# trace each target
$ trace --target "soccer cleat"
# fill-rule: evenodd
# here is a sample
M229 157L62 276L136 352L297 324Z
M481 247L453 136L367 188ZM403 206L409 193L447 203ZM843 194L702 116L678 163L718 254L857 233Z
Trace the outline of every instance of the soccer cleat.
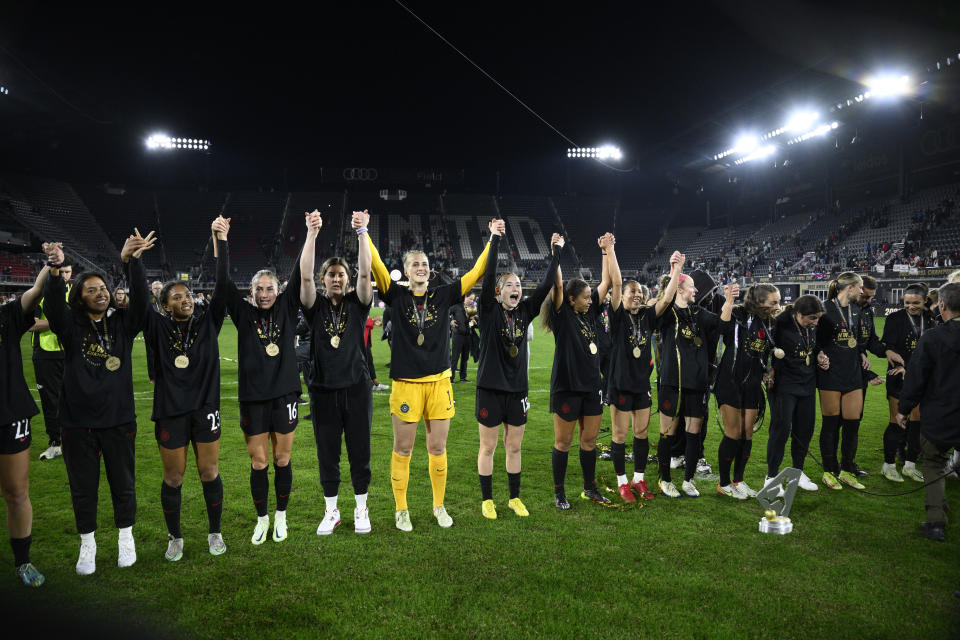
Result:
M129 567L136 563L137 558L134 540L132 534L125 537L120 538L118 542L118 553L117 566L121 568Z
M372 390L375 391L382 391L389 390L391 386L381 383L379 383L372 386Z
M175 538L172 534L168 534L168 547L165 553L166 560L173 562L179 561L182 557L183 553L183 538Z
M261 517L258 517L253 534L251 538L251 543L254 545L261 545L266 541L267 533L269 526L269 514Z
M39 457L40 460L51 460L58 457L62 456L62 448L58 443L57 445L51 444L48 448L41 453Z
M838 479L837 476L830 472L824 472L822 478L822 482L829 488L835 490L842 490L842 485Z
M869 476L868 472L860 468L856 461L851 463L852 468L852 472L854 476L858 477L862 477Z
M609 504L611 501L600 493L595 487L590 489L584 489L581 493L580 497L585 500L589 500L595 503L603 505Z
M645 480L641 480L637 482L631 482L629 486L631 489L637 496L647 500L650 500L654 498L655 494L650 491L647 487Z
M925 479L921 472L916 467L914 463L906 462L903 467L902 472L903 476L912 480L923 483Z
M922 522L920 525L920 530L928 540L941 542L945 541L945 525L941 523L934 523Z
M325 514L316 531L316 535L328 535L332 534L336 527L340 525L341 521L340 513L338 508L334 508L333 510L325 509Z
M903 478L897 470L895 463L883 463L881 471L881 475L888 480L894 482L904 482Z
M275 512L272 538L274 542L281 542L287 539L287 531L286 514L285 510L277 510Z
M626 483L618 485L618 492L621 498L626 502L635 503L636 499L631 490L630 485L631 484Z
M685 480L682 484L682 490L684 494L688 497L693 498L700 497L700 494L695 485L692 481Z
M40 573L32 564L28 562L21 565L16 568L17 575L21 580L25 586L34 587L39 587L44 583L45 579L44 575Z
M704 458L700 458L697 463L696 474L701 475L708 475L712 474L712 468L710 464Z
M212 533L208 535L208 542L209 552L211 555L218 556L224 554L226 550L226 546L223 540L221 533Z
M721 486L718 482L717 489L718 494L728 496L738 500L746 500L747 498L746 494L740 492L734 484L723 485Z
M515 498L511 498L508 502L508 506L515 512L517 516L524 517L529 516L529 512L525 506L522 502L519 497Z
M355 533L360 534L366 534L371 532L371 524L370 522L368 508L364 507L360 508L359 507L354 510Z
M571 507L565 495L565 492L555 492L555 505L557 509L564 510L569 510Z
M670 462L670 468L673 469L685 468L685 456L680 456L678 457L671 457Z
M433 513L437 520L439 526L443 528L450 528L453 524L452 517L448 514L444 506L442 505L433 508Z
M492 499L483 500L481 504L481 512L483 516L488 519L497 519L497 514L495 505Z
M673 498L679 498L680 494L673 483L669 481L660 480L658 485L661 492L668 497Z
M865 489L865 486L858 481L857 477L854 473L847 471L841 471L839 478L840 482L844 483L853 488L858 489Z
M777 497L785 497L785 491L782 484L778 486L778 490ZM773 478L768 476L765 479L763 487L765 489L772 482Z
M413 530L412 524L408 510L404 509L396 512L395 519L396 528L405 532L409 532Z
M817 491L819 486L812 482L808 476L802 471L800 477L798 484L801 489L808 491Z
M758 492L749 487L749 485L744 481L742 481L733 483L737 490L744 494L749 498L757 497Z
M76 572L80 575L90 575L94 573L96 568L96 555L97 547L95 542L86 543L82 541L76 568Z

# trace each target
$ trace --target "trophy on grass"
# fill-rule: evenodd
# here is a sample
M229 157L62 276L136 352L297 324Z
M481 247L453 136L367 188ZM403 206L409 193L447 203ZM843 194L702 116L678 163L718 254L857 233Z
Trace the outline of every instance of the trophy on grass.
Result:
M786 534L793 530L793 525L789 517L790 510L799 485L799 481L802 473L799 469L790 467L783 470L776 476L760 491L756 497L764 509L764 516L759 523L759 531L763 533Z

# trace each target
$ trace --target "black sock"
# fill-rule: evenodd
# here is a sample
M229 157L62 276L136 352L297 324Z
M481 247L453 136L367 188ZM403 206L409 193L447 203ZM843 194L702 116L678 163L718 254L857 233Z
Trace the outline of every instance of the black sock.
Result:
M181 487L171 487L166 482L162 482L161 491L161 504L169 534L176 538L182 538L182 534L180 524L181 498Z
M640 438L634 437L633 444L634 468L635 472L644 473L646 468L647 462L649 455L649 440L646 438Z
M23 538L10 538L10 544L13 551L14 559L14 566L17 567L30 562L30 557L29 552L32 540L32 536L29 535Z
M690 481L694 478L699 458L700 444L699 434L689 433L687 433L685 452L685 472L684 476L686 481Z
M210 481L203 481L202 486L204 498L207 508L209 529L208 533L219 533L221 530L221 525L223 494L223 484L219 474L216 478Z
M888 464L894 464L896 460L896 454L902 438L902 431L898 425L894 422L890 422L884 432L883 437L883 444L884 462Z
M614 468L615 472L618 476L625 475L625 443L611 442L611 450Z
M292 487L292 463L288 463L285 467L274 465L275 475L275 491L278 511L285 511L287 508Z
M752 439L745 439L741 441L741 445L735 458L734 466L733 481L738 483L743 481L744 472L752 450Z
M481 491L482 500L492 500L492 475L486 475L478 474Z
M587 451L580 447L579 456L583 479L583 486L585 490L596 489L596 449Z
M568 461L569 451L562 451L552 448L552 465L555 493L565 493L564 488L564 483Z
M671 482L671 471L670 467L671 451L673 444L674 436L667 434L662 434L658 444L658 463L661 481Z
M906 430L905 439L907 443L906 452L904 456L904 460L916 463L918 459L920 451L919 435L920 435L920 421L908 421Z
M510 499L519 498L521 483L521 472L513 473L507 473L508 479Z
M261 517L266 516L268 512L268 498L269 482L266 468L258 470L251 467L250 478L251 493L258 516Z
M852 473L855 469L854 465L858 444L859 420L852 420L842 419L841 423L842 427L841 462L841 469Z
M839 465L837 461L837 443L839 431L840 416L822 416L822 421L820 437L820 449L824 470L834 474L839 473Z
M724 435L718 447L718 472L720 477L719 481L721 486L726 486L731 483L730 474L731 466L739 450L739 440L735 440Z

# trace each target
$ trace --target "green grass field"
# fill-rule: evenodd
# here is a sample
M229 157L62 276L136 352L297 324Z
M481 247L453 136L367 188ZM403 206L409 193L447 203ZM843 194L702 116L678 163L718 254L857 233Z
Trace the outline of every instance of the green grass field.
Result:
M493 487L501 518L489 522L480 515L473 383L453 385L458 406L448 442L449 472L446 506L456 522L452 529L440 530L431 514L431 496L422 431L413 457L408 498L415 531L406 535L394 529L389 467L392 440L387 392L375 393L370 501L373 532L365 537L353 534L353 499L345 453L342 465L341 526L331 537L314 535L324 510L311 427L302 421L293 452L294 486L288 513L289 537L284 543L249 544L255 516L249 492L249 463L239 426L235 363L223 361L221 473L225 487L223 534L229 551L213 558L206 549L206 515L191 453L183 491L184 558L176 564L165 561L166 532L159 502L161 471L150 415L152 396L140 341L134 347L139 432L137 447L138 521L134 529L139 561L131 569L116 568L116 532L106 478L101 479L97 572L82 578L73 570L79 546L62 458L42 463L36 459L47 443L41 415L33 423L31 494L34 510L33 561L48 578L42 589L29 591L15 583L8 545L0 553L9 573L0 583L1 600L34 626L68 620L71 635L136 626L131 638L146 635L216 638L367 637L601 637L745 638L764 635L797 638L957 638L960 606L952 594L960 579L960 533L951 529L946 543L928 542L916 530L923 517L923 491L902 497L874 497L849 490L798 494L792 513L795 531L785 537L757 533L760 504L718 497L714 483L698 482L703 498L670 500L660 495L640 509L617 511L579 500L579 464L572 454L566 487L574 508L560 513L553 507L550 455L554 435L547 400L554 339L540 331L533 344L529 421L524 446L523 498L532 516L518 519L508 508L502 446L497 453ZM872 474L863 481L872 492L893 493L915 488L917 483L892 484L879 476L881 435L888 421L884 386L870 387L857 461ZM765 476L766 428L757 433L746 480L759 489ZM227 321L221 336L221 355L236 358L235 329ZM377 330L374 353L382 381L389 353ZM710 423L706 458L715 463L719 430ZM950 479L947 494L956 510L960 483ZM599 461L598 472L613 480L612 463ZM818 466L808 458L807 473L819 483ZM27 363L27 382L33 386L33 367Z

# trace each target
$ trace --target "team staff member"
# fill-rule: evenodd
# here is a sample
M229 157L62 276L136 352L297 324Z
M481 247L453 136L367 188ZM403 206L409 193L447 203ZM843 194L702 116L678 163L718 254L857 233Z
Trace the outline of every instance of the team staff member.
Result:
M924 476L930 480L926 490L926 520L920 527L929 540L944 541L947 505L945 497L945 470L951 448L960 448L960 393L960 369L956 364L960 355L960 283L949 283L940 288L938 306L944 322L942 326L926 331L910 359L899 400L899 411L895 419L902 429L906 429L908 417L915 407L920 407L920 443Z
M108 313L112 292L103 276L92 272L80 274L65 303L66 283L59 276L59 269L53 266L44 290L50 326L63 345L65 354L63 386L59 405L63 452L81 545L76 570L79 575L91 575L96 569L96 543L97 505L101 457L106 468L113 501L115 523L118 528L118 567L129 567L137 561L132 529L136 513L134 458L136 429L131 361L134 336L142 330L148 309L148 294L140 255L154 246L153 231L144 238L137 231L126 240L121 252L125 278L131 285L129 308Z
M358 237L358 272L356 289L350 290L350 267L342 257L331 257L324 262L319 273L323 293L318 296L314 279L314 242L322 225L320 214L316 210L307 216L308 243L301 255L300 295L306 318L311 327L311 356L314 371L309 383L313 428L317 452L320 479L326 504L324 516L316 531L317 535L330 535L340 523L340 512L337 505L340 481L339 464L342 444L345 440L355 498L354 529L359 535L371 532L367 500L370 481L370 438L372 419L372 388L366 358L364 334L373 294L370 276L371 256L366 237L369 218L367 211L353 213L352 226Z
M187 458L187 446L192 443L208 517L208 550L213 555L221 555L227 550L221 534L223 487L218 468L220 430L220 376L218 336L224 321L226 306L224 261L218 261L218 277L211 303L206 310L197 309L192 292L184 282L170 281L163 286L158 297L164 314L157 313L151 308L147 316L144 337L155 357L155 380L152 418L163 468L160 501L168 531L168 547L164 557L170 562L182 559L184 542L181 527L181 493ZM214 234L228 229L228 221L219 218L210 226Z
M934 327L933 317L924 307L923 303L928 288L921 284L912 284L905 289L902 298L903 308L886 317L883 335L883 340L889 364L886 381L886 385L890 416L890 421L883 435L884 462L881 473L887 479L896 482L902 482L903 478L896 468L896 453L900 450L905 436L907 445L904 454L903 475L918 482L924 482L924 477L916 465L920 447L919 442L920 420L919 409L915 408L909 414L905 433L896 423L896 416L899 411L899 398L904 382L905 371L920 339L926 331Z
M791 440L792 467L801 470L799 488L815 492L818 488L803 471L804 461L814 432L816 417L816 367L825 370L831 365L826 355L816 353L816 327L825 310L822 302L815 295L802 295L776 317L774 331L777 346L783 350L784 357L772 359L772 384L767 395L771 413L769 436L767 444L767 475L765 485L778 474L784 457L787 438Z
M600 303L610 289L614 301L619 307L622 283L614 249L615 239L609 232L597 240L603 256L602 279L595 292L580 278L571 278L564 286L559 266L556 273L552 297L544 302L544 328L554 334L555 348L550 390L551 411L554 419L555 440L552 457L556 508L563 510L570 509L564 487L569 451L575 428L579 425L579 455L583 479L582 498L606 505L611 501L599 492L596 485L596 440L602 417L599 335L604 330L600 318Z
M40 454L39 460L50 460L62 455L61 440L61 430L58 414L59 401L63 377L64 355L62 346L54 333L50 330L49 323L44 312L44 303L42 299L34 312L35 320L29 331L33 333L33 352L32 357L36 381L44 417L44 424L48 439L48 448ZM69 291L73 268L65 258L59 271Z
M390 368L393 381L390 402L394 439L391 467L391 481L396 503L395 523L401 531L412 531L412 526L406 500L410 460L420 417L424 418L429 458L429 469L433 494L433 512L440 527L452 527L453 521L444 506L447 471L446 441L451 419L455 413L450 378L450 332L449 313L451 306L462 301L464 295L471 290L486 269L489 253L489 242L471 269L453 282L428 291L430 272L429 260L423 251L407 251L403 260L409 286L393 283L371 239L366 237L371 250L373 274L383 301L392 308L392 350ZM493 220L487 225L492 235L498 234L502 221Z
M154 311L161 314L164 313L163 307L160 299L160 295L164 284L157 279L150 284L151 292L150 305ZM155 383L156 367L156 354L152 349L152 345L145 344L146 357L148 373L148 377L151 383Z
M647 306L643 287L632 279L623 285L620 305L614 306L611 302L610 317L611 358L608 376L609 384L608 397L612 425L611 444L612 456L620 497L628 502L635 502L637 497L651 499L655 496L647 487L644 477L649 451L648 430L652 403L650 381L652 371L651 334L656 328L660 318L670 305L676 293L685 257L677 251L670 257L671 273L664 295L659 297L653 305ZM625 465L625 440L632 421L634 434L633 443L634 472L631 482L627 479Z
M221 267L218 263L218 275L228 279L224 287L228 311L237 329L239 372L238 399L246 447L251 460L250 488L258 518L251 539L252 544L259 545L265 542L269 527L268 504L269 482L267 472L269 452L272 444L277 507L275 511L272 538L275 543L287 538L286 512L292 485L291 449L298 420L298 400L300 396L300 381L294 344L300 303L299 288L292 288L281 292L278 277L272 270L261 270L252 277L249 294L252 306L229 278L229 253L227 241L230 219L217 219L226 222L217 232L219 260L226 263ZM288 282L299 283L301 279L298 258ZM311 239L307 238L305 246L312 250Z
M474 294L467 294L462 302L454 305L450 310L452 343L451 352L451 382L455 382L455 376L459 367L460 382L468 382L467 375L467 368L470 356L471 328L466 309L473 303Z
M554 233L551 239L551 259L543 280L529 298L521 301L522 286L517 274L506 273L496 277L496 260L488 260L479 303L480 327L479 360L475 406L479 432L478 472L481 491L481 513L485 518L496 519L497 514L492 491L493 458L502 424L509 492L508 506L519 516L528 516L529 512L520 499L522 441L529 407L528 394L529 387L527 366L528 346L526 339L527 328L538 314L551 289L559 263L559 254L564 245L564 238ZM501 222L491 240L491 254L496 257L504 228Z
M21 336L31 327L34 310L39 302L51 268L45 266L40 272L33 286L20 297L0 306L0 490L6 503L8 532L17 576L25 586L40 587L46 579L31 562L30 555L33 513L29 495L29 455L32 438L29 419L39 412L24 379L20 342ZM58 244L44 244L43 248L48 257L48 264L63 264L62 250Z

